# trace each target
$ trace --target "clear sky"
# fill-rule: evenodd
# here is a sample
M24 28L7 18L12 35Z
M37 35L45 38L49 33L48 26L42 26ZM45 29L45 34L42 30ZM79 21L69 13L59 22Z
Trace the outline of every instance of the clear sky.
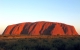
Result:
M0 33L1 35L3 31L8 25L24 22L30 22L41 21L45 21L58 22L65 23L71 25L73 25L76 29L79 34L80 32L80 0L0 0Z

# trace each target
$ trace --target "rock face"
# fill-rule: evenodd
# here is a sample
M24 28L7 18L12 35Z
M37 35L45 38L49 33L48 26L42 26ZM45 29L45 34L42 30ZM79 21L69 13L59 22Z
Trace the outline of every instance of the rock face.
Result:
M21 34L30 35L78 35L78 34L75 29L74 26L69 25L61 23L53 22L47 22L43 21L45 22L41 21L39 22L35 22L33 23L29 22L16 24L7 26L7 27L3 33L3 35L23 35Z

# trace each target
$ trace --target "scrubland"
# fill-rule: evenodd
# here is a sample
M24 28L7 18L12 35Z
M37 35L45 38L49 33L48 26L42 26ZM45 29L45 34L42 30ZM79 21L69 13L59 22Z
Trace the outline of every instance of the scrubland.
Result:
M0 35L0 50L80 50L80 36L49 36L45 35L39 36L35 36L21 35Z

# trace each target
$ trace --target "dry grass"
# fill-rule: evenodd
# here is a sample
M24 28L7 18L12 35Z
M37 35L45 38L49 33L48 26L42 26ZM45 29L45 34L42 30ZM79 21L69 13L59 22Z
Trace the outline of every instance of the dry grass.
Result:
M13 39L17 38L15 39L20 38L48 38L46 39L51 38L60 38L58 37L63 38L69 38L74 37L75 38L80 37L79 35L75 36L57 36L45 35L35 36L31 35L33 36L29 35L0 35L0 39Z

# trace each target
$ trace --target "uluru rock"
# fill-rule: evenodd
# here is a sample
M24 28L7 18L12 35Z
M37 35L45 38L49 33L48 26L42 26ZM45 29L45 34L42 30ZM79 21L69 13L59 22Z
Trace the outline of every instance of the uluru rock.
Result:
M49 22L43 21L45 22L41 21L39 22L28 22L16 24L7 26L8 27L4 30L3 35L23 35L21 34L30 35L78 35L78 34L75 29L74 26L69 25L61 23L53 22Z

